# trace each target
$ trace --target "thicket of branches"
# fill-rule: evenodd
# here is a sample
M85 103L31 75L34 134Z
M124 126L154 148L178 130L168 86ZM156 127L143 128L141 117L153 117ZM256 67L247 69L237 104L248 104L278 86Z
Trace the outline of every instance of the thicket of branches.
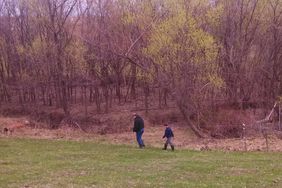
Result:
M114 102L119 104L142 97L146 110L155 100L160 108L166 105L168 100L175 102L191 127L200 137L201 134L189 118L195 113L200 119L205 111L213 110L219 103L231 105L241 108L246 104L270 106L282 94L282 0L131 0L0 0L0 105L17 104L23 108L33 105L38 107L55 105L63 109L67 117L71 112L71 104L78 103L84 104L87 114L87 105L95 105L98 112L108 112Z

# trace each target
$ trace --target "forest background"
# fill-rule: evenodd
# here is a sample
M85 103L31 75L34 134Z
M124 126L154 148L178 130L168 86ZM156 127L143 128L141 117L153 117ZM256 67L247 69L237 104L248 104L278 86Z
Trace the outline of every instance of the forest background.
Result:
M155 113L155 117L150 119L152 123L172 122L181 120L184 126L189 126L198 137L205 137L206 133L222 130L229 126L234 137L234 126L242 125L246 109L258 109L262 112L256 119L262 119L271 109L274 103L281 101L282 91L282 0L137 0L0 0L0 107L2 115L28 115L39 127L58 128L63 120L81 129L86 130L104 121L97 118L101 114L111 114L116 110L120 110L129 116L133 110L149 116ZM227 111L234 111L232 117L227 115ZM159 110L171 112L160 114ZM112 125L122 129L119 125ZM219 123L225 126L218 127Z

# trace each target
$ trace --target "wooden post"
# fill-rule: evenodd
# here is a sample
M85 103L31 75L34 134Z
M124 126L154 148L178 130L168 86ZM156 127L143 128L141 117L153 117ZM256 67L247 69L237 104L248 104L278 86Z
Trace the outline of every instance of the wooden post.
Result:
M88 108L87 103L87 88L86 84L83 88L84 103L85 113L85 119L87 119L88 115L88 111L87 106Z
M268 134L267 128L264 128L263 131L263 135L265 139L266 145L266 150L269 151L269 147Z
M278 125L278 130L281 131L281 106L279 103L278 110L278 116L279 120Z
M244 146L244 150L247 151L247 147L246 138L246 134L245 136L246 132L246 127L244 123L242 124L243 132L243 138Z
M269 150L269 148L268 135L266 130L266 138L265 136L266 142L266 146L268 152Z

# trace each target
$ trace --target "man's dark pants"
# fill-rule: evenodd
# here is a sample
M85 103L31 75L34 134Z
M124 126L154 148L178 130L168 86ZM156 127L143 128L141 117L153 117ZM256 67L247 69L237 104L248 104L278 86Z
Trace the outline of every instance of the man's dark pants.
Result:
M144 132L144 128L142 129L138 132L136 132L136 138L140 148L144 147L145 146L143 140L142 141L142 136Z

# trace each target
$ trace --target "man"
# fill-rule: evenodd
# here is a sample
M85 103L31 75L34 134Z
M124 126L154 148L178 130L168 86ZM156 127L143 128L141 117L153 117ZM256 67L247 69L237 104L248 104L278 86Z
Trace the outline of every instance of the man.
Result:
M133 132L136 132L136 137L138 144L140 148L144 148L145 147L144 143L142 139L142 136L144 132L144 122L143 120L138 114L134 113L133 115L134 119L134 123Z
M167 138L166 142L165 142L163 150L166 150L168 145L168 143L171 147L172 151L174 151L174 145L172 141L173 141L174 135L172 129L167 125L169 124L164 124L165 128L166 126L165 132L163 138Z

